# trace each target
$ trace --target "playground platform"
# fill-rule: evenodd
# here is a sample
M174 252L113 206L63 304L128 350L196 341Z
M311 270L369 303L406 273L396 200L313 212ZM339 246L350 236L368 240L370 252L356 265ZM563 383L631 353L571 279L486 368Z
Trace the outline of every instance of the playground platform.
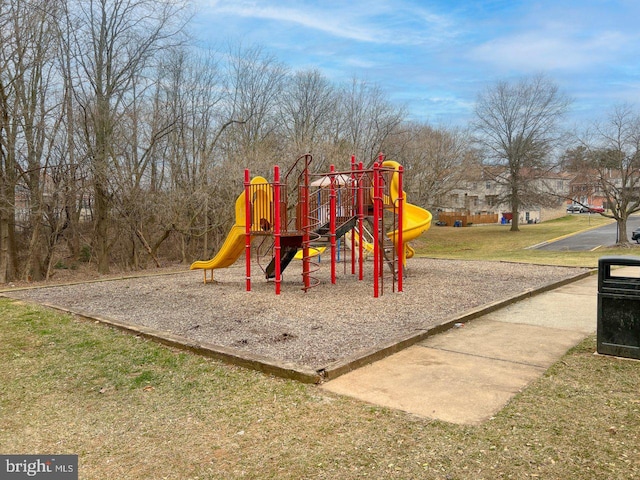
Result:
M520 301L428 338L402 351L325 383L320 387L334 393L350 396L369 403L401 410L424 417L460 424L479 424L491 418L516 394L542 375L570 349L596 330L597 310L597 276L594 275Z

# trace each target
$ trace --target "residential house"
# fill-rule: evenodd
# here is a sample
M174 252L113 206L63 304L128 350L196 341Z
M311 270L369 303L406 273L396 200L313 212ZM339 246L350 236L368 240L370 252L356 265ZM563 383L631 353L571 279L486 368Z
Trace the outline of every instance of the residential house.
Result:
M607 197L603 191L596 171L586 171L575 174L570 183L570 197L567 201L567 205L574 203L594 207L600 207L605 209L609 208ZM619 187L623 184L621 178L612 178L613 185ZM613 175L620 172L612 172Z
M478 166L467 171L466 179L460 187L450 193L447 203L440 208L442 212L454 212L465 215L486 215L497 214L497 221L503 223L511 221L511 206L504 201L506 190L505 182L499 180L508 172L505 168L490 168ZM533 180L537 185L537 190L544 195L544 204L536 205L523 205L519 214L519 220L521 224L534 223L566 215L566 208L563 200L568 195L569 191L571 176L563 172L550 172L542 176L538 176ZM548 196L543 193L548 192Z

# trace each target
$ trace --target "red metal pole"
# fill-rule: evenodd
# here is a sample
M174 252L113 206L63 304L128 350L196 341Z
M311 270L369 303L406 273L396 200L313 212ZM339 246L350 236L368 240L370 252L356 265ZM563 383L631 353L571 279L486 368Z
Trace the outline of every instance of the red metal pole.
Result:
M362 162L360 162L358 167L360 172L357 185L358 205L358 233L359 237L358 242L359 270L359 281L363 280L364 252L363 239L364 218L365 214L364 211L364 201L365 195L363 183L364 175Z
M275 291L276 295L280 295L281 285L281 236L280 201L281 191L279 166L275 165L274 168L274 192L273 205L274 211L273 215L274 225L275 275Z
M379 164L376 162L373 167L373 190L374 196L373 201L374 227L373 231L374 241L374 266L373 278L374 288L374 298L379 298L379 270L380 264L379 259L380 255L379 240L379 223L380 217L378 197L379 195L379 189L380 177Z
M403 272L405 257L405 250L403 240L404 214L404 203L403 180L403 167L399 165L398 170L398 225L399 223L397 243L398 251L398 292L403 292Z
M379 225L378 229L379 233L379 251L378 255L379 263L378 271L380 279L379 287L380 295L383 295L384 291L384 237L385 229L384 220L385 198L385 184L387 180L384 175L381 161L378 176L379 176L378 183L378 192L377 197L379 204L378 211L379 221ZM383 158L382 153L379 158Z
M251 291L251 194L250 173L249 169L245 169L244 185L245 191L245 250L246 272L246 290L247 292Z
M310 267L309 250L310 236L309 213L309 174L308 169L309 165L308 158L305 158L305 168L303 174L303 185L299 186L302 198L300 199L301 205L300 209L302 218L300 223L303 233L303 288L305 292L311 287L310 276Z
M336 283L336 243L336 204L335 171L335 166L331 164L330 169L330 236L331 258L331 283L334 284Z
M384 153L380 152L378 157L380 169L379 172L379 179L378 184L379 190L377 194L379 203L379 223L380 221L379 229L380 233L379 239L381 244L380 249L378 254L379 266L378 270L380 278L380 294L382 295L384 291L384 256L383 245L384 237L383 237L385 228L384 221L385 195L384 197L385 185L385 177L382 170L382 165L385 158Z
M355 208L357 204L357 199L356 195L357 189L355 170L356 168L355 159L355 155L351 155L351 181L350 190L352 197L352 202L350 215L354 215L356 213ZM355 273L355 257L356 259L355 244L356 241L355 236L355 228L351 230L351 274L354 275Z
M384 183L385 185L384 176L382 169L382 162L384 162L384 155L381 151L378 155L378 162L380 165L380 170L378 174L378 200L380 203L378 207L378 216L380 220L380 227L379 227L381 237L379 237L380 243L384 243L383 230L385 229L384 224ZM380 293L384 293L384 251L382 250L383 246L381 244L378 253L378 260L380 264L378 268L378 275L380 275Z

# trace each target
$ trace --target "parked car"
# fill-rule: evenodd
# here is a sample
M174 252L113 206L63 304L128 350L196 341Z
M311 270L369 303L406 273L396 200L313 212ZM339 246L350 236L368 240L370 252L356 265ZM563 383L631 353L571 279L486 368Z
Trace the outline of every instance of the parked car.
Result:
M570 213L574 213L581 212L581 210L582 206L577 204L572 204L567 207L567 212Z
M636 243L640 243L640 227L638 228L636 228L632 233L632 237L631 235L632 240L638 242Z
M594 213L603 213L605 208L597 206L593 206L588 208L589 212Z

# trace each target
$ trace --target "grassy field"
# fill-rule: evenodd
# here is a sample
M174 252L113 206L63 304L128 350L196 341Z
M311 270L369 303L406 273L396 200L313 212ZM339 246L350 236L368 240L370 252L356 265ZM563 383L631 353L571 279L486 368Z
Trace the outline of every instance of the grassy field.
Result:
M465 228L433 227L417 242L417 254L429 257L484 260L498 260L555 265L597 267L597 258L604 255L636 253L633 248L621 251L621 247L601 248L591 252L558 252L526 248L549 240L559 238L572 233L603 225L613 221L599 215L568 215L557 219L539 224L522 225L520 232L511 232L508 225L496 225L476 226Z
M441 479L619 479L640 478L640 363L595 355L595 337L588 338L515 398L494 418L480 426L460 426L420 418L326 393L316 387L270 377L172 349L97 324L17 302L0 299L0 363L3 369L0 396L0 453L78 453L81 479L354 479L358 478ZM485 227L458 229L434 228L420 251L428 256L502 259L500 252L519 254L517 244L537 243L540 229L556 236L584 226L569 220L527 227L503 241L504 230ZM471 239L480 253L475 257L466 248L457 253L445 232ZM569 253L564 264L580 264L591 259L572 260Z

